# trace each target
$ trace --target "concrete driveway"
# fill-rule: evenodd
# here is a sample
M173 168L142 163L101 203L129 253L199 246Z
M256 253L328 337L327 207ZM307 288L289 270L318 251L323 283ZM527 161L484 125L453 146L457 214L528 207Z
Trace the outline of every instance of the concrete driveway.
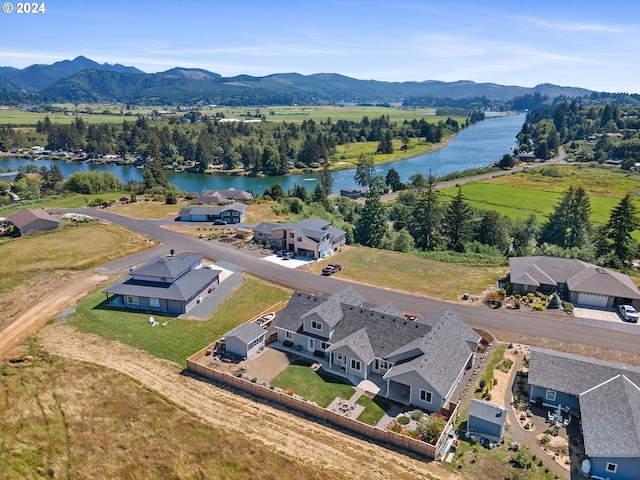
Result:
M618 314L616 310L610 309L604 309L592 307L593 308L583 307L574 307L574 317L596 320L619 323L624 323L622 319Z
M302 257L296 257L292 259L288 259L286 260L276 255L269 255L271 256L263 257L262 259L269 262L277 264L284 267L294 269L306 265L315 261L316 260L308 258Z

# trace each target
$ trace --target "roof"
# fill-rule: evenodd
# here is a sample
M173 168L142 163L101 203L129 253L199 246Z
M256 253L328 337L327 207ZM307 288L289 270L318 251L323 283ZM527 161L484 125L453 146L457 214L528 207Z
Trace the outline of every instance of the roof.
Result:
M179 214L180 216L195 215L199 215L216 216L226 211L236 211L241 213L246 211L247 207L245 204L239 203L232 203L234 204L219 206L196 206L184 207L180 209Z
M213 190L203 191L202 195L194 198L193 203L222 203L230 201L245 201L252 198L252 194L248 192L231 188L224 190Z
M58 225L61 223L44 210L40 209L25 209L13 214L7 216L7 219L17 227L21 229L33 222L37 220L46 220L54 223Z
M505 425L507 416L506 409L501 406L483 400L472 398L468 410L469 417L473 417L494 424L502 426Z
M156 298L178 301L188 301L192 299L215 280L221 272L220 270L200 269L189 270L189 271L172 283L165 282L138 280L131 277L120 282L102 291L104 292L114 294Z
M555 286L563 282L572 292L599 294L634 299L640 299L640 291L629 276L599 266L575 259L540 256L514 257L509 258L510 270L510 280L512 284L524 284L538 287L542 285L548 285Z
M627 456L640 457L640 368L534 347L531 347L529 384L574 395L579 398L584 437L585 450L588 456ZM622 430L626 435L619 435Z
M284 224L273 222L262 222L254 228L254 232L258 233L267 234L271 233L276 230L285 230L294 232L299 235L310 239L319 244L328 233L329 237L336 238L346 235L346 232L333 226L328 221L316 217L301 220L297 222L289 224Z
M243 342L247 344L250 343L264 335L265 335L266 331L265 329L254 322L251 322L242 324L225 334L225 338L234 337Z
M132 277L140 276L153 277L160 279L173 279L183 274L197 264L204 258L203 255L191 253L180 253L173 256L167 257L158 257L137 268L132 271Z

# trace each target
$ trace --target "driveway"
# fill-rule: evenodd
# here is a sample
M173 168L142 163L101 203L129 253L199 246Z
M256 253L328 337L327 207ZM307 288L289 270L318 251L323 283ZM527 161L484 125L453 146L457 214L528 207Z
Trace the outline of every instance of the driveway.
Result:
M308 258L302 257L297 257L290 259L286 260L276 255L270 255L261 259L263 260L277 264L284 267L294 269L302 266L307 265L315 261L316 260Z
M609 309L592 308L584 307L574 307L574 317L619 323L623 321L615 310Z

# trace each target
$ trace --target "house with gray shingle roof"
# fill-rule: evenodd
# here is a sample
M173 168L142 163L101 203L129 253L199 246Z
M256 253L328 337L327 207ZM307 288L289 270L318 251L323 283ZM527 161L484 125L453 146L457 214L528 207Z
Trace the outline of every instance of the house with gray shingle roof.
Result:
M580 416L584 440L585 452L591 462L591 474L597 477L624 480L637 479L640 471L640 369L633 367L545 349L531 347L529 382L531 389L530 400L551 407L559 405L570 406L572 414Z
M263 347L267 330L254 322L250 322L239 325L224 335L224 339L226 351L241 356L239 357L247 358L256 353Z
M25 209L6 217L18 230L21 236L27 236L39 233L56 230L60 228L60 222L43 209Z
M278 313L275 324L279 342L323 357L328 360L329 370L358 379L373 379L386 387L380 394L406 404L437 412L447 408L450 399L464 372L473 366L480 336L452 311L447 310L412 320L407 319L397 308L387 305L372 309L363 308L364 299L354 290L350 288L326 298L295 291L286 307Z
M229 224L235 224L245 222L247 206L241 203L234 203L229 205L215 206L194 206L184 207L180 209L179 214L176 220L180 221L201 222L213 222L217 220L222 220Z
M509 258L510 268L509 279L514 291L524 294L538 292L548 294L555 292L568 299L571 303L579 305L614 308L621 304L631 304L640 309L640 291L630 277L621 273L582 261L573 259L539 256L531 257L513 257Z
M199 302L219 284L219 275L222 271L202 268L202 262L203 256L191 253L180 253L173 256L155 258L139 268L132 267L128 277L103 291L107 296L107 305L149 310L172 314L183 314Z
M210 204L219 204L233 202L243 202L254 198L250 192L230 188L225 190L213 190L203 191L202 195L195 197L192 201L192 203Z
M263 222L254 227L254 239L258 242L271 245L275 250L285 250L293 252L298 256L307 257L317 259L325 257L333 253L346 243L346 232L333 226L328 221L318 218L309 218L290 224L283 224L272 222Z

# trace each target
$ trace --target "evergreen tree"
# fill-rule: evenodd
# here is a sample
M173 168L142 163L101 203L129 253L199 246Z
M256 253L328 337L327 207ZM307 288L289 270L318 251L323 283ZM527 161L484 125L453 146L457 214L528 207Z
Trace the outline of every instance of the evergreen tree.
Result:
M502 253L506 253L509 244L507 223L507 219L501 215L498 211L489 210L491 211L486 211L481 221L478 236L478 241L483 244L495 247L497 249Z
M377 149L376 153L386 154L390 154L394 151L391 134L389 130L386 130L384 134L381 137Z
M323 166L319 180L320 180L320 184L324 190L327 194L331 194L333 190L333 186L334 180L331 171L329 167L329 163L330 162L326 161Z
M403 185L401 181L399 173L392 166L387 173L385 177L386 184L394 191L402 190Z
M357 184L365 188L369 188L371 183L371 179L375 173L375 168L373 156L369 154L361 154L356 167L356 171L354 175L354 179Z
M609 220L605 226L599 231L598 246L598 254L605 258L605 264L612 267L629 266L636 254L637 248L637 243L631 235L634 230L640 228L640 221L636 207L632 202L628 193L611 212Z
M443 232L447 242L447 248L462 251L464 247L463 244L466 241L471 229L472 211L471 207L464 199L460 185L456 195L447 207L444 217L443 228Z
M376 248L380 248L383 246L385 237L388 231L388 217L385 206L380 199L380 195L374 191L368 192L364 207L356 223L354 233L355 241L361 245Z
M411 218L407 227L414 240L416 247L428 250L434 250L440 243L441 238L440 233L441 222L443 214L442 209L438 195L435 189L435 177L430 174L427 183L426 189L417 193L411 211Z
M590 201L584 188L580 187L575 189L572 185L565 193L560 202L555 209L550 215L547 221L543 226L540 236L540 243L548 243L560 246L564 248L581 247L588 242L591 232L591 224L589 219L591 211Z

